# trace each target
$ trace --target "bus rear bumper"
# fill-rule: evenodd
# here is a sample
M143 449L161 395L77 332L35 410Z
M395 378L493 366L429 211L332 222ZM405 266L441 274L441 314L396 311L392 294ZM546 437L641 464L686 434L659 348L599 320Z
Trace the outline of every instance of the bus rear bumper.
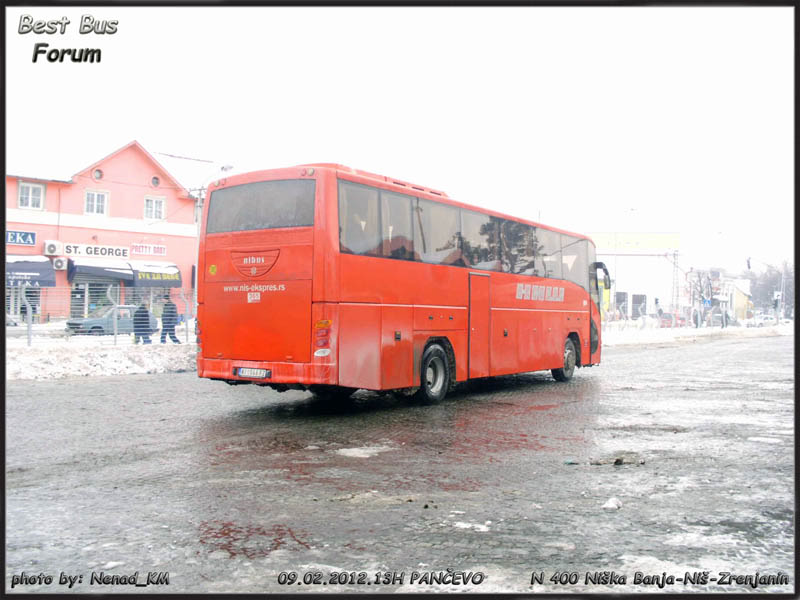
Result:
M266 384L337 385L337 372L335 364L328 364L274 362L264 362L228 359L211 359L198 356L197 361L197 371L199 377ZM257 369L265 369L267 377L243 377L238 374L240 368Z

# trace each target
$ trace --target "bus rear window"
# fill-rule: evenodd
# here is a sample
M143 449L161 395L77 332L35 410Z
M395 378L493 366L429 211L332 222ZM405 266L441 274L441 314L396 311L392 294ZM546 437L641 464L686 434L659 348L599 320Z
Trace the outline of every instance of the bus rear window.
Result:
M226 188L212 192L209 205L206 234L240 231L309 226L313 225L315 184L315 180L276 180L250 183Z

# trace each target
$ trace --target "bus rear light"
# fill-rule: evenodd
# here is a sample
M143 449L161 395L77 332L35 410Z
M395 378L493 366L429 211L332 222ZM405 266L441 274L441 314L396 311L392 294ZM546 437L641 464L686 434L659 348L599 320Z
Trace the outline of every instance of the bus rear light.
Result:
M329 336L330 330L328 329L319 329L321 330L317 330L316 335L318 337L325 337Z
M316 346L319 347L325 347L329 345L329 339L327 338L321 338L316 340Z
M317 329L329 328L332 324L332 320L328 319L324 319L326 320L320 320L315 323L314 327Z

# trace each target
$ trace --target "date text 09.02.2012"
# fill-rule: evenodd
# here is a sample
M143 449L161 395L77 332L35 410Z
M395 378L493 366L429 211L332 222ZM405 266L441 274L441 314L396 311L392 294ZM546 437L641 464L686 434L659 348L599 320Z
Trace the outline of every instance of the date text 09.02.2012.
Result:
M303 573L289 571L280 573L277 579L279 584L284 585L382 585L404 584L405 573L385 572L380 572L371 573L350 571L332 572L327 575L318 571L311 571Z
M443 571L412 571L407 579L405 571L379 571L371 573L363 572L332 572L326 575L318 571L309 571L301 574L293 571L281 572L278 576L278 583L282 585L400 585L407 583L413 585L451 585L455 586L466 585L479 585L485 581L486 575L479 571L459 571L449 568Z

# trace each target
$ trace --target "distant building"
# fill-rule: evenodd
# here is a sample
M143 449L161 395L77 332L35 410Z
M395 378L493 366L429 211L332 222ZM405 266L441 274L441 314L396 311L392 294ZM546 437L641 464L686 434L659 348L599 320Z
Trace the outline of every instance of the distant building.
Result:
M657 310L655 300L659 300L658 306L666 312L677 311L687 302L683 294L683 277L675 268L676 253L680 246L680 235L676 233L652 232L596 232L588 234L596 244L597 260L605 262L610 272L612 283L609 299L609 309L613 315L618 310L623 317L636 318L642 314L654 314Z
M752 318L752 314L753 307L750 284L750 280L746 279L734 279L732 289L730 303L732 315L738 320Z
M150 302L167 292L176 297L192 298L197 249L196 200L161 164L135 140L66 179L40 178L34 173L6 174L6 312L20 315L23 295L32 306L36 319L82 316L111 302L109 292L118 303ZM186 304L177 301L179 312L185 312Z

